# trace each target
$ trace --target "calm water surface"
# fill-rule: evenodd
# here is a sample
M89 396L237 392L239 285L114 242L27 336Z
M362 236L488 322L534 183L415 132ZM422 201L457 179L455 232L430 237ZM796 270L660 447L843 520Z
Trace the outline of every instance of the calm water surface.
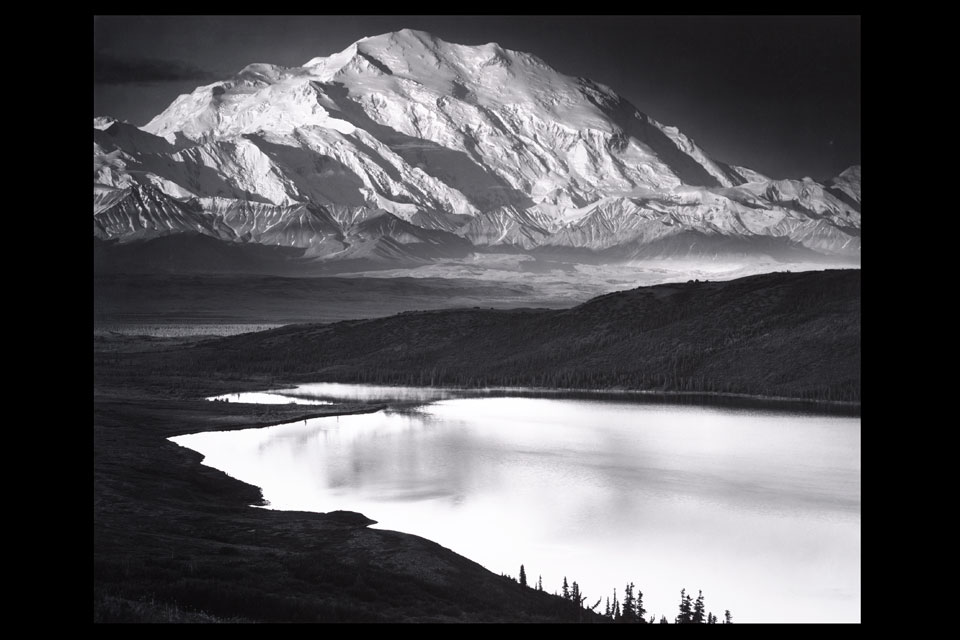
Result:
M632 580L643 592L647 613L675 617L680 589L703 590L707 607L721 618L728 608L736 621L860 621L860 419L852 418L622 402L516 397L456 397L456 392L431 389L404 389L351 385L304 385L294 392L303 399L379 400L385 397L426 402L415 408L309 420L266 428L184 435L171 440L205 455L204 463L261 488L272 509L319 511L353 510L378 521L376 527L413 533L435 541L497 572L517 575L522 562L531 583L541 574L546 591L559 590L564 576L579 583L589 605Z
M258 392L243 392L227 394L206 398L211 401L258 404L296 404L319 405L329 405L334 403L332 401L294 395L287 395L296 391L284 391Z

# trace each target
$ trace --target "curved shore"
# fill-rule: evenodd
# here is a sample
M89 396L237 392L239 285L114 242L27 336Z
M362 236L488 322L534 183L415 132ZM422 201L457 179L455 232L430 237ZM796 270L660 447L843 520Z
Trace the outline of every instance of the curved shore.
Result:
M94 620L101 622L231 622L235 621L372 622L399 621L422 622L554 622L596 618L557 597L526 588L428 540L408 534L369 528L373 521L361 514L288 512L252 508L262 503L261 490L201 464L202 455L165 440L170 436L190 432L251 428L312 417L379 410L379 406L338 405L319 412L283 407L264 412L257 406L163 397L157 393L100 387L94 393Z
M852 401L835 401L779 396L756 395L739 393L619 389L540 388L532 387L489 387L480 389L468 387L440 386L436 387L411 387L455 393L461 392L468 395L514 397L551 397L577 399L607 400L646 403L712 406L718 407L791 411L818 414L856 416L861 416L861 403ZM246 388L242 388L243 392L274 392L280 390L290 390L304 383L288 380L276 380L272 385ZM407 388L402 385L383 384L366 386Z
M510 621L572 621L575 614L562 599L524 588L429 540L408 534L369 528L376 521L356 512L313 513L256 509L264 503L260 489L202 464L203 455L165 440L171 436L204 431L225 431L265 427L315 418L380 411L394 403L345 403L320 407L301 405L259 405L180 398L169 400L152 394L99 388L95 394L95 620L102 621ZM403 602L393 600L387 584L402 584L410 592ZM368 605L383 598L392 605L388 614ZM485 597L471 603L472 585L483 585ZM353 587L370 582L385 590Z

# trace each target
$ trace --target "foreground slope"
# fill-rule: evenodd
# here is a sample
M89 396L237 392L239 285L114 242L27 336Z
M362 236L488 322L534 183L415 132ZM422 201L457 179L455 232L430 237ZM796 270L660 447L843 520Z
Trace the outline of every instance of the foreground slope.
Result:
M187 432L244 428L302 419L306 414L299 410L216 403L171 397L172 388L155 379L153 388L126 383L120 388L97 384L94 397L94 573L93 616L95 622L552 622L597 618L558 597L526 588L434 543L417 536L369 528L372 520L352 512L317 513L285 512L250 507L261 502L260 490L200 464L203 456L165 440ZM340 406L328 408L326 414L366 410L370 407ZM202 377L181 377L179 382L202 387ZM100 359L100 373L111 366L109 356ZM102 346L101 354L118 354L114 346ZM151 350L151 345L138 343L137 350Z

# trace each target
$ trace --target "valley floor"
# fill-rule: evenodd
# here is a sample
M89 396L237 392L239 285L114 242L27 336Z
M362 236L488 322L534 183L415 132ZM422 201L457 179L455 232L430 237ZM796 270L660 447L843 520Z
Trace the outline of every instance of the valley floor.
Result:
M800 263L652 260L637 264L584 264L512 254L479 253L464 259L414 267L335 273L311 277L175 273L123 274L99 273L94 277L94 320L97 331L147 335L228 335L293 323L332 322L383 317L406 311L480 307L502 309L529 307L558 309L572 307L596 296L642 286L693 280L723 281L767 272L820 270L830 266L819 263ZM849 269L852 265L832 265Z

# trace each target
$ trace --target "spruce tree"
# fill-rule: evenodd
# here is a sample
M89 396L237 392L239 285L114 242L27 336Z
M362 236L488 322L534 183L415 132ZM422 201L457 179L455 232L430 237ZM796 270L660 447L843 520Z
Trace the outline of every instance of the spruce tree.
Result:
M604 614L605 617L610 617L612 614L610 604L610 600L607 596Z
M638 588L635 603L635 608L637 617L640 622L642 622L645 620L645 616L647 612L643 605L642 599L644 594ZM651 617L651 623L653 620Z
M691 613L692 609L691 597L682 588L681 593L681 600L679 606L679 614L676 620L677 623L690 623L692 615Z
M527 585L527 581L526 576L525 569L523 564L521 564L519 576L519 582L521 586L526 587Z
M665 615L661 615L661 618L659 622L661 624L667 624L669 623Z
M538 578L537 590L542 592L543 591L542 580L542 576L541 574Z
M732 618L731 614L729 610L725 610L725 620L724 624L728 624L732 623Z
M633 583L628 583L625 588L625 593L622 608L622 613L621 622L630 623L636 622L636 612L634 606Z
M704 600L702 590L700 590L694 606L693 613L692 622L698 624L706 622L704 614L705 613Z
M562 596L565 600L569 600L570 596L569 587L566 576L565 576L563 581L562 590Z

